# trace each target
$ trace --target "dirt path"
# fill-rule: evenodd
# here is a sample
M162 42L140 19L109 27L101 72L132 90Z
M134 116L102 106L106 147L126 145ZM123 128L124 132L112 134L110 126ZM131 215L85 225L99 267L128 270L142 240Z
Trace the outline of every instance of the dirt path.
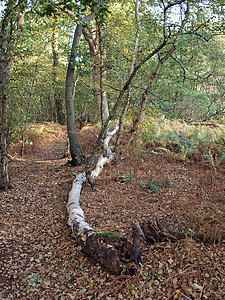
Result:
M153 246L144 246L142 264L136 278L121 275L118 279L108 274L92 261L84 257L69 234L65 207L74 172L79 170L66 165L66 159L62 159L63 147L51 144L39 151L20 159L10 162L11 181L17 188L0 192L1 209L0 230L0 299L140 299L224 299L225 291L225 245L216 243L198 244L189 238L184 242L158 244ZM81 204L84 209L87 220L97 229L103 231L115 231L130 238L132 221L152 219L155 215L177 230L181 227L184 232L207 232L209 237L215 236L217 240L224 235L225 214L224 201L224 176L219 176L209 166L192 162L180 162L148 152L140 157L132 155L112 166L108 166L97 181L97 191L93 193L87 184L82 191ZM170 186L166 187L161 184L157 193L144 189L139 182L146 184L149 179L163 183L168 182Z

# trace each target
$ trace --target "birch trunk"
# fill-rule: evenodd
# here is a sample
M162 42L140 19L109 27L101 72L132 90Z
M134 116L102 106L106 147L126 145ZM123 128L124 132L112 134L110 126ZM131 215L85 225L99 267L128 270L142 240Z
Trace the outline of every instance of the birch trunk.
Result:
M76 177L73 183L72 188L69 193L69 196L67 204L67 211L69 216L68 221L68 225L71 226L72 232L75 233L76 239L78 244L82 246L82 251L88 255L92 257L113 274L119 275L122 269L121 263L115 251L100 244L99 239L104 237L98 235L93 227L85 220L84 213L79 203L83 183L85 182L87 177L85 173L79 173ZM105 164L109 162L113 159L114 155L111 150L109 146L109 142L111 138L116 132L118 128L115 128L112 132L108 133L104 142L104 147L107 153L108 157L101 156L98 161L95 169L91 172L91 176L94 178L98 176ZM125 243L128 242L124 240L121 242Z
M79 202L82 186L86 179L86 173L79 173L76 177L69 195L69 199L67 205L67 209L69 216L68 224L71 226L73 233L76 233L77 242L82 246L82 251L92 257L111 272L117 275L121 273L122 267L121 255L117 255L117 252L104 246L106 244L110 244L121 253L120 250L122 249L123 253L126 252L126 256L130 256L130 262L132 265L130 274L135 274L137 269L133 266L140 264L142 244L145 238L141 227L137 223L133 228L133 246L125 239L120 237L115 239L96 233L90 224L86 222L83 211L79 204ZM109 146L109 141L119 128L116 128L111 132L106 133L109 122L116 114L117 110L121 103L125 92L128 91L132 80L139 69L143 64L156 54L167 44L167 39L164 35L164 39L160 45L156 48L137 65L131 69L130 75L127 81L123 87L108 117L102 126L101 131L87 163L87 175L93 177L94 178L98 176L106 163L113 160L115 153L112 152ZM180 35L185 25L189 12L190 1L187 1L187 9L185 17L181 25L173 44L165 56L161 59L160 59L155 73L152 74L152 78L150 88L152 87L157 79L160 69L163 64L170 56L176 47ZM105 136L103 147L107 154L104 158L103 154L99 159L94 170L89 174L89 170L96 152L101 143L101 139ZM136 128L146 106L149 86L145 91L142 98L139 120L134 124L134 128ZM85 32L88 36L88 31ZM90 39L91 43L94 40Z

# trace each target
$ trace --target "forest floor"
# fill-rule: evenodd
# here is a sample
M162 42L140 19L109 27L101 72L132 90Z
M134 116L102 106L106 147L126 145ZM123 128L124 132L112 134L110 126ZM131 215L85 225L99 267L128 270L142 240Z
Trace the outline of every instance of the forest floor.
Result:
M150 148L138 154L133 150L123 159L112 165L107 165L96 181L96 191L92 192L90 185L84 185L81 196L81 205L85 213L86 220L99 231L112 231L131 239L133 221L152 220L157 217L175 230L186 232L205 232L208 241L200 244L189 238L184 241L161 243L150 245L145 244L142 255L142 263L136 275L130 276L123 274L118 277L109 274L91 259L84 256L72 238L67 223L66 201L74 176L83 167L73 167L67 164L67 158L62 159L65 147L61 141L66 138L65 128L56 129L52 124L51 140L36 140L34 145L28 145L26 154L21 158L12 151L14 159L9 162L9 172L11 181L15 188L0 192L0 299L152 299L225 299L225 244L219 240L225 237L225 194L224 190L225 178L224 166L219 170L215 170L210 164L201 160L192 160L180 161L162 154L156 154ZM84 130L79 135L84 152L88 152L96 136L95 130ZM166 184L158 185L158 194L143 187L140 182L146 183L149 179Z

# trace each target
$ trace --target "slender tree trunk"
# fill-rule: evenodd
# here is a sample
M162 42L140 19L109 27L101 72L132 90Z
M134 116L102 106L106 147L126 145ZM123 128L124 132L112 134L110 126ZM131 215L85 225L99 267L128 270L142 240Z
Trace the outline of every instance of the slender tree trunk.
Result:
M7 142L6 138L7 134L7 104L6 83L6 73L4 64L2 61L4 58L3 59L1 55L0 77L0 89L1 105L0 109L1 121L1 151L0 172L0 189L5 188L6 188L9 183L8 169L7 150Z
M99 43L100 61L100 71L99 69L100 77L100 81L101 99L101 120L104 121L108 118L109 114L109 110L108 105L107 96L106 92L104 88L105 79L106 75L106 71L103 63L103 59L104 51L103 40L101 26L100 24L98 29L99 39Z
M136 56L139 46L139 38L141 30L141 24L139 16L139 13L141 2L140 0L136 0L135 5L135 16L137 27L135 41L134 49L132 55L132 61L131 63L129 75L131 75L134 69L134 68L136 61ZM131 96L131 88L130 85L128 91L127 96L128 98L123 108L122 113L119 119L119 130L117 138L114 149L115 152L117 148L121 142L123 135L123 129L124 119L125 117L130 104Z
M103 86L104 84L105 72L103 68L103 58L102 60L103 52L103 48L101 32L101 28L100 27L98 28L99 34L99 44L98 41L98 36L95 32L90 32L87 28L83 28L82 32L89 45L90 52L93 59L93 69L92 67L94 85L95 97L99 112L100 119L102 122L106 120L108 118L109 114L108 104L107 102L106 93L104 90Z
M72 164L74 165L78 165L84 161L84 157L78 143L76 132L75 116L74 107L73 96L74 92L73 94L74 83L73 85L74 78L75 66L75 62L77 55L77 49L79 45L81 35L82 31L82 26L81 24L77 24L77 26L74 35L70 58L67 71L66 80L65 100L66 100L67 122L67 128L70 145L70 151L72 159Z
M0 115L1 127L0 138L1 146L0 144L1 149L0 172L0 189L6 188L9 183L8 169L7 150L7 107L8 106L7 99L7 93L6 88L8 79L8 75L9 69L7 69L9 66L9 62L7 58L6 43L8 23L9 23L9 15L10 13L7 8L2 23L0 41L0 99L1 103L0 104Z
M59 67L59 62L58 55L56 47L55 26L53 29L52 54L53 54L53 87L54 99L56 110L56 114L57 122L62 125L65 124L65 116L63 110L63 103L58 91L58 80L57 71Z
M95 144L89 157L87 164L87 170L91 169L91 165L95 154L98 148L100 147L101 141L105 134L110 120L112 120L116 113L118 108L121 104L122 101L125 94L129 89L130 85L138 70L151 58L155 55L159 53L161 49L163 49L165 45L167 45L168 40L165 35L163 41L149 54L140 62L134 67L132 72L128 78L120 92L114 105L110 112L109 116L104 123ZM153 87L155 83L158 78L160 68L167 60L171 56L177 45L180 37L185 26L190 13L190 0L187 0L187 9L185 13L185 16L172 44L166 54L162 59L159 59L158 64L156 70L152 75L151 81L150 83L150 87L147 88L143 94L141 107L139 116L134 123L133 129L138 126L146 106L147 100L147 96L149 89ZM132 130L132 131L134 135L135 130Z

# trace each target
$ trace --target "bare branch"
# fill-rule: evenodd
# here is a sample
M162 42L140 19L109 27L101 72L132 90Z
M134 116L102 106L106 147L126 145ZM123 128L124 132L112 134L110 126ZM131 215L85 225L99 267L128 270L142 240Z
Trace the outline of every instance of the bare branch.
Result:
M179 64L183 71L183 73L184 81L186 78L186 72L184 67L178 59L177 59L172 55L171 54L171 58Z
M208 42L212 39L213 35L208 38L205 37L199 33L195 31L189 31L184 33L183 34L183 35L190 34L191 35L195 35L199 37L205 41Z
M80 79L80 80L77 81L80 82L81 82L91 90L92 90L94 93L95 89L84 81L85 80Z
M107 86L116 91L121 92L121 90L112 86L108 84L104 84L104 86Z

